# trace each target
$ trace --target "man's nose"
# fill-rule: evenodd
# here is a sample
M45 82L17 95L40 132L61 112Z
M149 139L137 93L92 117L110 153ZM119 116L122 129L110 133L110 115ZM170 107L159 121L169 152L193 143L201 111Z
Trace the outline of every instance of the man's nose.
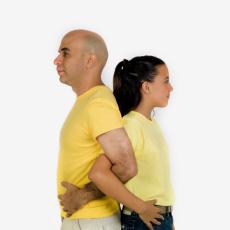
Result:
M60 53L54 60L54 64L57 65L61 64L61 58Z

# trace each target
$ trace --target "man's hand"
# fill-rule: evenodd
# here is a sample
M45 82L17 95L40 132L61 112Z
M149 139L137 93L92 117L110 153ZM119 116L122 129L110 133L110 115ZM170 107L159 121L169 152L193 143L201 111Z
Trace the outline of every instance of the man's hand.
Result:
M60 203L63 207L63 211L67 212L67 217L69 217L75 212L80 209L83 205L87 203L86 198L86 197L83 191L76 186L70 183L64 181L60 184L62 184L62 186L66 188L66 192L62 195L59 195L58 198L60 199Z
M67 212L67 217L70 217L72 214L78 210L84 205L93 200L98 199L104 196L104 194L99 191L96 186L92 183L87 184L84 188L81 189L74 185L68 182L64 181L60 184L62 184L62 186L66 188L66 192L62 195L59 195L58 198L60 199L60 203L63 207L63 211Z

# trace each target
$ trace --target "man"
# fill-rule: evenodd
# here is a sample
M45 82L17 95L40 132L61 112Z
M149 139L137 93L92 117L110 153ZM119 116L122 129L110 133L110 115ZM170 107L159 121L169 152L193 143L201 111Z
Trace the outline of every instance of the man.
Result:
M117 202L98 191L94 185L88 178L88 174L97 157L104 152L106 156L111 162L113 172L123 183L136 175L137 171L136 163L133 151L127 135L122 126L122 119L115 99L112 93L103 83L101 79L101 74L108 57L108 52L105 43L101 37L96 33L84 30L75 30L66 34L62 40L59 50L59 54L54 61L61 82L70 86L77 95L77 99L63 126L60 137L60 151L58 167L58 192L61 203L65 207L61 214L63 219L62 226L62 230L67 230L77 226L80 227L74 229L97 229L107 227L112 230L121 228L118 214L119 206ZM81 195L81 200L77 195ZM78 191L77 187L82 189Z

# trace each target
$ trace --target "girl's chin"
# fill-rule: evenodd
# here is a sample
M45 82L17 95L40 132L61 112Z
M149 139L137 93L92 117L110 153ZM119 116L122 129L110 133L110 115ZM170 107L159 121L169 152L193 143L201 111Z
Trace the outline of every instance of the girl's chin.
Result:
M163 108L167 106L168 105L168 101L163 103L162 103L157 107Z

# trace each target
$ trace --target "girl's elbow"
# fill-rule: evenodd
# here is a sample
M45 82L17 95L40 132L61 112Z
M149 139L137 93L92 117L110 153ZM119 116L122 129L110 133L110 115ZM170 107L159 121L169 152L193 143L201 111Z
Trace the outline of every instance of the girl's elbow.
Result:
M101 173L97 171L93 170L92 169L88 175L89 179L93 182L96 183L99 179L100 181L101 175Z
M88 175L88 178L92 181L94 181L95 177L95 175L94 171L91 170Z

